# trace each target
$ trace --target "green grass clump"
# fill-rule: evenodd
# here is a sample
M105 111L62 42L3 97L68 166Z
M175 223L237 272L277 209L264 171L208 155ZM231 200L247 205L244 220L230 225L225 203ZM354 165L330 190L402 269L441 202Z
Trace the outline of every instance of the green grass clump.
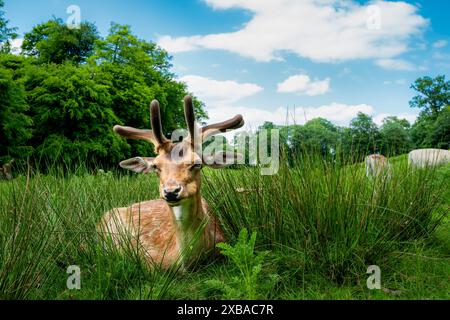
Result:
M139 254L132 249L120 252L101 243L95 228L102 215L112 208L159 197L157 178L151 175L131 175L101 171L89 172L81 167L70 174L53 168L47 176L30 171L9 182L0 181L0 299L289 299L412 299L423 298L448 299L450 270L449 208L450 195L448 186L450 167L415 169L408 167L404 158L393 162L391 175L373 179L365 177L364 166L327 161L319 157L304 155L294 164L280 163L280 171L274 176L261 176L259 167L222 170L204 169L202 191L211 208L218 217L227 237L227 243L220 246L227 259L211 258L194 264L187 272L149 270ZM380 265L382 272L382 291L371 291L366 288L367 266ZM67 268L75 264L81 268L81 290L70 290L66 288Z
M435 169L420 170L412 169L403 162L393 167L391 174L372 179L366 177L363 166L350 166L324 161L320 158L306 155L292 166L282 163L278 175L268 176L261 176L258 168L216 171L207 176L206 198L217 199L210 204L219 216L228 237L232 239L244 228L258 232L258 244L270 249L280 251L298 258L297 264L305 266L306 270L320 270L333 280L342 283L348 278L351 280L365 272L368 265L375 264L382 264L389 253L402 248L407 243L430 236L441 223L448 210L448 204L441 195L446 183ZM245 193L235 191L242 186L249 191Z

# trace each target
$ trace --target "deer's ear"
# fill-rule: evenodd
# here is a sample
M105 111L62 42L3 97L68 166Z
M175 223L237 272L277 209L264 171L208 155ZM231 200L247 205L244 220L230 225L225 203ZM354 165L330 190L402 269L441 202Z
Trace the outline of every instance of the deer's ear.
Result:
M137 173L148 173L153 171L153 162L154 158L140 157L136 157L120 162L120 167L130 170Z
M239 164L243 163L244 158L242 154L228 151L227 152L219 151L212 155L204 155L203 157L203 161L204 165L206 165L212 168L218 169L230 166L234 164Z

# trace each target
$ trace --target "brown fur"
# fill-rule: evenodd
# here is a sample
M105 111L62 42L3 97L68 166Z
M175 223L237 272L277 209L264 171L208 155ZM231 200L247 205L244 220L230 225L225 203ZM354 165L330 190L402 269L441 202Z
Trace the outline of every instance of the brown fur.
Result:
M366 157L366 176L368 177L373 176L377 176L384 172L386 172L389 168L388 160L385 156L378 154L372 154Z
M147 260L150 266L159 265L165 269L175 264L179 261L182 248L182 231L178 227L171 209L164 200L158 199L134 204L128 207L118 208L113 209L105 214L101 222L98 226L98 231L102 234L109 234L116 246L120 248L127 240L134 248L138 247ZM209 212L207 202L201 198L202 207L197 213L196 219L200 221L204 220L208 221L199 240L199 244L206 252L215 249L215 244L224 241L224 236L222 231L213 215ZM130 235L129 239L125 238Z
M224 241L224 235L215 217L209 210L207 203L200 195L201 179L201 171L198 165L203 163L203 159L198 155L191 138L195 126L192 100L188 96L185 100L185 110L186 120L191 133L189 137L178 144L174 144L163 135L160 121L159 104L154 100L151 105L151 119L153 131L117 126L113 127L115 132L127 138L146 140L153 143L158 156L154 158L137 157L120 162L122 167L140 173L156 172L160 181L159 191L162 199L149 201L133 204L128 207L112 209L106 213L97 227L99 232L112 238L114 245L121 247L128 242L134 248L138 248L152 267L156 263L165 269L178 263L184 264L215 248L216 243ZM217 132L231 128L235 129L243 125L242 115L211 127ZM172 190L180 188L177 199L170 202L165 197L164 189Z

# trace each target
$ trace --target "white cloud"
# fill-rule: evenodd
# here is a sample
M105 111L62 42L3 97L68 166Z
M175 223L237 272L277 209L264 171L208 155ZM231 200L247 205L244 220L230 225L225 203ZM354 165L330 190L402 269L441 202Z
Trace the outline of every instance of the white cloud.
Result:
M185 82L191 92L192 92L201 100L212 106L216 105L229 104L237 101L243 98L251 96L260 92L264 89L258 85L251 83L239 83L235 81L229 80L222 81L195 75L188 75L180 78L180 81Z
M199 36L185 37L173 38L170 36L161 36L158 40L158 44L165 49L171 53L174 53L190 51L197 49L197 45L194 43L202 38Z
M270 121L277 125L296 124L302 125L308 121L319 117L324 118L340 126L348 126L351 120L357 116L359 111L372 116L375 123L380 126L384 118L391 116L396 116L400 119L407 119L411 124L415 122L418 116L417 114L407 113L391 114L393 113L377 113L375 109L370 105L365 104L351 105L333 102L333 103L317 107L298 107L294 110L290 107L288 115L285 107L277 107L270 109L261 109L260 107L234 106L226 105L207 109L209 117L208 123L221 122L238 114L242 115L245 121L245 125L243 129L255 130L265 122ZM230 134L226 136L229 138L234 134Z
M316 80L312 81L308 75L302 74L291 76L284 81L278 84L277 91L283 93L294 93L302 94L310 96L322 95L329 91L330 87L330 81L329 77L324 80Z
M441 48L446 47L448 43L448 41L444 40L439 40L433 43L433 48L439 48L437 49Z
M359 112L365 113L375 117L380 124L382 119L391 114L377 114L372 106L367 104L355 104L351 105L343 103L334 102L317 107L313 106L299 106L294 109L290 108L288 114L286 108L281 106L269 105L250 106L241 104L239 101L243 98L251 96L260 92L264 89L256 84L248 83L240 83L229 80L222 81L194 75L190 75L181 78L180 80L186 83L190 91L206 104L206 110L209 116L208 123L220 122L233 117L237 114L242 114L246 124L243 129L256 129L266 121L270 121L278 125L295 124L303 124L310 120L320 117L328 120L338 125L347 126L351 120L356 117ZM398 117L405 117L409 120L415 118L415 115L402 114ZM234 134L230 134L226 137L230 138Z
M370 114L374 113L373 107L367 104L349 105L334 102L330 104L317 107L306 106L296 108L295 115L291 109L290 114L288 119L286 119L286 108L279 106L246 106L239 103L242 98L248 97L261 92L264 88L252 83L240 83L230 80L222 81L194 75L188 75L179 79L186 83L190 91L206 104L206 110L209 116L209 123L219 122L232 117L238 114L242 114L246 123L246 128L255 129L266 121L271 121L282 126L287 122L291 124L295 122L301 124L316 117L322 117L341 125L345 125L360 112Z
M400 85L405 85L407 84L407 80L405 79L399 79L395 81L395 84Z
M209 123L219 122L232 117L238 114L242 115L246 124L244 128L249 129L256 129L265 122L269 121L278 125L295 124L303 124L310 120L320 117L327 119L338 125L348 125L351 119L353 119L360 111L370 115L374 114L374 110L372 106L366 104L350 105L334 102L330 104L317 107L312 107L308 106L302 107L296 107L295 111L291 108L288 114L286 108L281 106L272 108L251 107L239 105L234 106L226 105L210 108L206 107L209 117Z
M172 53L204 49L213 49L230 51L260 61L281 60L280 52L286 51L314 61L330 62L365 58L386 59L395 57L407 51L411 38L421 34L430 21L417 14L417 7L406 2L378 1L371 2L372 7L355 1L329 0L225 0L203 0L215 10L238 8L250 11L253 15L250 21L237 31L212 34L180 37L162 36L157 43ZM374 19L378 19L379 27L372 27ZM368 9L376 7L376 13Z
M448 60L446 61L450 60L450 54L438 52L434 52L436 53L433 53L432 57L434 58L432 59L441 60Z
M248 74L249 71L248 70L244 68L245 69L240 69L236 70L236 73L244 74Z
M401 71L411 71L422 70L423 68L421 67L417 67L411 63L407 61L400 59L381 59L376 61L376 64L384 69L388 70Z
M346 67L337 75L340 77L342 77L352 74L352 70L350 68Z
M339 103L334 102L329 105L320 106L315 108L313 107L300 108L300 110L296 110L295 115L296 119L303 116L303 122L319 117L327 119L337 124L345 125L360 112L368 114L373 114L374 110L372 106L365 104L354 105L350 105Z
M390 85L394 84L401 85L405 85L407 84L407 80L405 79L397 79L399 80L390 81L392 80L387 80L382 83L385 85Z

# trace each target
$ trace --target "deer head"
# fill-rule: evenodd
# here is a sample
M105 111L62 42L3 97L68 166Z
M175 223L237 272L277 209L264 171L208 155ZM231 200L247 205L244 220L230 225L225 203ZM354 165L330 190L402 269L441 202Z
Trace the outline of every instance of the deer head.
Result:
M152 131L120 126L114 126L114 131L125 138L146 140L154 145L157 156L153 158L145 157L136 157L121 162L120 167L139 173L146 173L155 172L160 179L160 196L171 206L178 206L181 202L198 194L200 190L200 173L203 166L207 165L214 168L221 168L229 165L231 161L224 161L224 159L238 160L242 155L226 152L218 152L213 155L203 155L201 151L203 141L210 136L233 129L241 128L244 124L242 116L238 115L233 118L223 122L205 126L199 130L196 125L193 103L191 96L185 96L184 104L185 119L189 133L187 137L180 142L174 143L164 136L162 129L159 102L153 99L150 107Z

